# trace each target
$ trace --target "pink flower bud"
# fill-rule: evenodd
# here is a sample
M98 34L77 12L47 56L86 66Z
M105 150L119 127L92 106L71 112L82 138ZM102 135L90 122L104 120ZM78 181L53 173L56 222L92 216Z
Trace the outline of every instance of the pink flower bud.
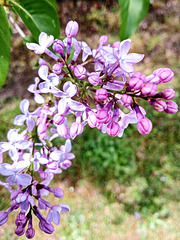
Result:
M56 74L60 74L63 66L63 64L57 63L53 65L53 72Z
M65 119L65 117L63 115L57 114L55 116L54 114L53 120L54 124L60 125L64 123Z
M147 83L142 87L141 91L143 95L150 96L154 96L156 93L157 89L157 85L153 83L147 82L149 83Z
M60 39L55 39L53 45L53 51L60 54L63 53L64 49L64 45L63 41L59 40Z
M133 74L129 80L129 85L131 89L133 89L137 90L141 89L145 81L146 77L145 75L139 72L137 72Z
M83 132L84 128L84 126L80 123L74 122L71 124L70 131L70 135L73 140L77 135L79 135Z
M120 41L117 41L112 44L112 48L120 48Z
M107 35L102 35L99 39L99 45L102 46L106 45L108 40L108 39Z
M47 65L47 63L44 59L40 58L39 57L39 62L38 62L40 66L45 65Z
M166 113L170 114L174 114L178 112L178 105L173 101L168 101L166 102L167 108L165 110Z
M161 100L156 100L150 104L154 107L154 108L156 111L161 112L165 110L167 106L165 101Z
M95 99L98 101L105 101L108 97L108 93L106 89L102 88L96 90Z
M160 80L160 83L164 83L168 82L172 80L174 76L174 74L171 70L170 68L161 68L157 69L152 73L158 76Z
M65 169L69 168L72 164L70 160L64 160L64 161L60 163L60 167L64 169Z
M64 124L59 125L57 127L57 131L60 136L65 138L69 138L70 136L69 135L69 131L68 127Z
M88 124L91 128L95 128L97 125L97 119L96 115L93 111L89 111L88 114Z
M170 100L174 98L175 94L175 93L174 89L170 88L165 88L162 92L162 97L167 100Z
M111 136L117 136L118 135L120 131L120 127L118 123L113 121L111 122L107 125L107 134Z
M79 27L77 22L75 21L69 21L66 26L65 31L65 32L68 38L69 37L75 37L77 35Z
M91 84L96 86L97 85L102 83L102 81L98 74L99 73L93 72L89 74L88 80Z
M86 77L87 71L82 65L77 65L76 67L75 65L74 71L74 75L79 79L84 79Z
M151 132L152 128L152 123L148 118L144 117L142 118L140 118L137 123L137 128L140 134L145 135L149 134Z
M96 114L98 122L102 123L106 123L107 119L109 119L109 117L108 110L106 109L100 109L102 110L98 110Z
M131 105L132 101L132 97L126 94L123 94L121 99L123 104L125 107L129 107Z

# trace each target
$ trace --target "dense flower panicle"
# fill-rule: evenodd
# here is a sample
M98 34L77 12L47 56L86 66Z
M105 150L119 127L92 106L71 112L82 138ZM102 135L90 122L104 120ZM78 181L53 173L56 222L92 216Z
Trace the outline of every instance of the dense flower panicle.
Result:
M105 35L100 37L97 49L91 50L87 43L76 39L79 27L77 21L70 21L67 25L65 31L67 37L62 41L44 33L39 35L39 44L33 43L27 43L28 48L38 54L46 54L54 60L52 66L46 59L40 58L39 63L38 77L35 78L35 83L30 85L27 90L34 95L34 100L39 106L33 112L29 112L29 102L26 98L19 103L22 114L15 117L14 124L18 126L25 125L26 130L10 129L7 135L7 142L0 142L0 174L7 177L5 182L0 182L4 186L10 191L11 207L5 211L0 211L0 226L7 222L9 214L14 210L20 209L15 221L17 227L14 233L20 236L24 234L31 240L36 234L32 223L32 213L39 219L39 228L47 234L51 234L55 231L52 223L58 225L60 221L60 213L69 212L70 208L66 204L53 205L43 198L50 193L59 199L63 199L64 191L60 188L51 188L49 185L55 174L61 173L72 165L72 161L75 157L72 151L71 140L82 134L85 126L98 129L102 132L112 136L122 137L125 129L131 124L137 124L137 129L141 135L149 134L152 129L152 123L146 116L146 112L139 104L139 99L146 100L156 111L171 114L178 112L178 106L173 100L176 92L171 88L166 88L158 93L158 85L171 81L175 74L168 68L158 68L151 75L147 76L140 72L134 72L134 64L140 62L145 55L136 53L129 53L131 42L130 38L121 42L117 41L111 45L107 43L109 38ZM60 137L65 139L65 144L59 147L55 146L52 140ZM3 155L7 151L12 162L3 164ZM41 210L48 210L47 217L42 216ZM47 48L51 46L55 54ZM82 56L82 63L80 61L78 56ZM11 186L17 186L15 191Z

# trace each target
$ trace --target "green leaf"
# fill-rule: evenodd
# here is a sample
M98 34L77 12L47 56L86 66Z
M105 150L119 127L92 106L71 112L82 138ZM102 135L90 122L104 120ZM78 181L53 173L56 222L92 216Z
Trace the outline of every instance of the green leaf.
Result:
M0 86L1 88L6 79L9 67L10 57L10 31L8 22L6 14L3 7L0 4Z
M149 8L150 0L118 0L121 7L121 22L120 35L120 39L123 40L129 38L136 30L140 22L143 20L147 13Z
M58 16L57 12L55 8L54 1L50 2L50 0L24 0L20 1L12 0L9 2L11 3L14 10L21 18L26 26L30 31L36 40L37 42L38 40L39 35L41 32L45 32L49 35L53 35L56 38L58 38L60 34L60 25Z

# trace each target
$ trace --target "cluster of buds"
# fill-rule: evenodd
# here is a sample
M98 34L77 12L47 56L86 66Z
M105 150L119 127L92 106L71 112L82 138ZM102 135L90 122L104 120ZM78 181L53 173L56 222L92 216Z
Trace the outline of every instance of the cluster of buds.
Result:
M20 106L22 114L15 117L14 124L18 126L26 125L26 130L19 133L20 129L10 129L7 135L8 142L0 142L0 174L7 176L6 182L0 182L11 192L11 205L9 209L0 212L0 226L7 222L9 213L16 209L20 209L15 222L17 228L14 232L19 236L25 233L27 238L34 238L35 232L32 223L32 213L38 218L40 229L50 235L54 230L52 223L59 224L61 212L66 212L70 210L66 204L53 205L42 198L50 192L59 198L63 198L63 189L51 189L49 185L55 174L59 174L71 166L71 160L75 157L71 150L71 140L83 132L85 125L89 125L92 128L97 128L108 135L122 137L125 128L130 124L136 124L139 132L144 135L149 134L152 129L152 123L146 116L146 112L138 103L139 98L145 100L157 111L173 114L179 110L177 104L171 100L175 94L174 89L166 88L158 93L158 85L171 81L174 76L173 72L168 68L157 69L151 75L147 76L139 72L134 72L134 64L143 60L144 54L128 53L132 42L128 39L121 42L116 42L111 45L107 44L108 38L104 35L100 37L97 49L91 50L87 43L83 41L79 41L75 38L78 32L78 23L74 21L69 21L65 29L66 37L63 41L43 33L39 37L39 44L33 43L27 43L27 48L38 54L48 55L48 58L39 58L39 64L38 77L34 78L36 82L28 87L28 91L34 94L34 101L40 106L33 112L29 112L29 103L27 99L21 101ZM65 144L58 148L52 144L54 138L65 138ZM6 151L13 164L3 163L3 155ZM42 209L49 211L45 218L40 211ZM51 64L46 60L52 58ZM39 174L40 182L36 181ZM51 45L53 51L48 50ZM15 191L12 185L17 186Z

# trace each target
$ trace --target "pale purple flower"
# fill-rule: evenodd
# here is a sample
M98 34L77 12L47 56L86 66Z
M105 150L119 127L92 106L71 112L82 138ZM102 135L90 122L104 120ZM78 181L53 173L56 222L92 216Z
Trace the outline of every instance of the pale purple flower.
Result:
M22 112L23 114L24 112L24 115L20 114L22 115L17 115L14 120L14 124L19 126L23 125L24 121L26 121L26 123L28 131L32 131L35 125L35 122L33 118L34 118L38 117L41 111L41 108L37 108L34 112L30 113L28 109L29 109L29 101L27 99L23 99L25 100L22 100L20 104L20 108Z
M68 106L71 110L76 111L83 111L85 110L85 106L81 103L73 100L71 98L76 95L77 91L77 89L76 85L69 81L63 85L64 96L61 97L63 98L59 101L58 106L58 113L61 115L65 113L67 107L68 109Z
M74 159L72 158L76 158L75 157L73 153L70 153L70 152L72 148L71 142L68 138L65 143L65 145L62 145L60 148L60 150L55 150L50 154L50 158L56 161L58 161L63 162L63 161L68 159L69 160Z
M8 131L7 138L9 142L2 142L0 146L0 151L1 153L9 151L9 155L12 160L14 161L18 161L19 157L18 149L19 149L23 150L29 148L31 144L29 141L24 139L24 132L20 134L18 134L19 129L11 129Z
M69 212L70 210L69 206L68 206L64 204L59 204L61 205L55 205L51 207L48 213L47 218L48 219L46 219L48 223L54 222L54 224L59 225L60 221L60 213L63 212Z
M6 163L0 165L0 174L4 175L5 176L9 176L6 181L11 185L15 185L19 184L23 186L27 186L31 184L32 178L31 176L27 174L21 173L25 168L29 167L30 163L26 161L20 161L17 163L15 163L11 165Z
M39 44L33 43L26 43L27 48L34 51L37 54L43 54L50 45L51 47L52 42L53 44L54 38L51 34L49 37L46 33L42 32L41 33L39 36Z
M140 62L143 59L144 55L142 54L132 53L128 54L131 44L131 40L129 39L122 41L119 48L113 48L106 46L102 47L101 52L101 53L105 60L106 66L109 64L114 64L117 62L118 62L121 69L128 73L130 73L134 72L134 69L133 64Z

